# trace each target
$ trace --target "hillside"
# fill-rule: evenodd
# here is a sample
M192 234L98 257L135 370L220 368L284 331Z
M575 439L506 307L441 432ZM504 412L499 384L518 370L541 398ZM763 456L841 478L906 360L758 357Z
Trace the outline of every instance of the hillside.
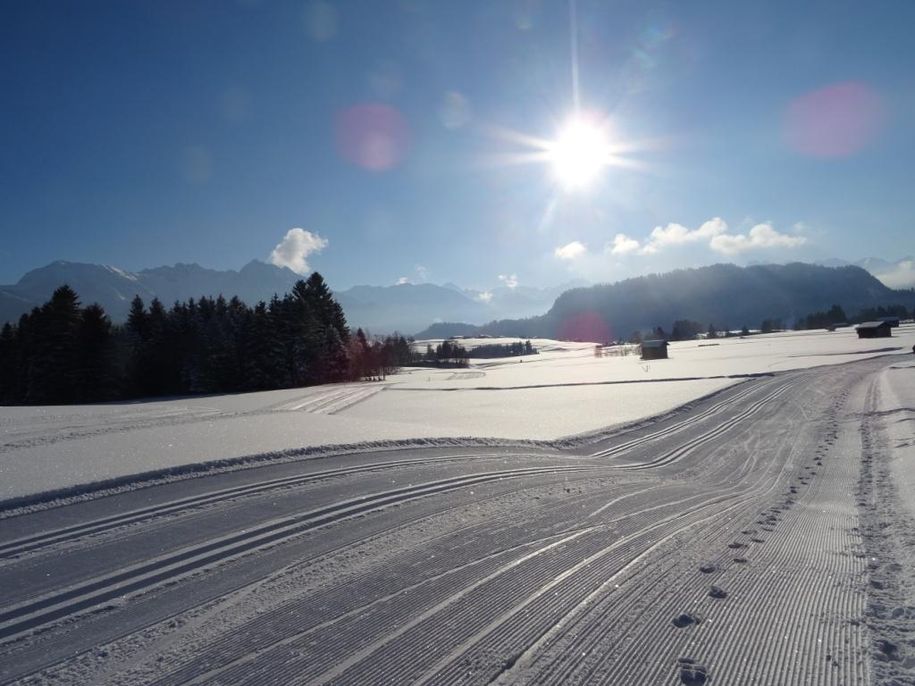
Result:
M890 289L862 268L851 266L834 268L798 263L785 265L762 265L746 267L724 264L628 279L613 284L574 289L563 293L545 315L528 319L495 321L480 328L482 333L511 336L541 336L586 340L607 340L627 337L634 331L650 330L657 326L669 328L676 319L690 319L706 325L714 324L718 329L756 327L766 318L782 319L787 325L811 312L826 309L834 303L842 306L848 314L877 305L901 304L911 308L915 303L915 292Z

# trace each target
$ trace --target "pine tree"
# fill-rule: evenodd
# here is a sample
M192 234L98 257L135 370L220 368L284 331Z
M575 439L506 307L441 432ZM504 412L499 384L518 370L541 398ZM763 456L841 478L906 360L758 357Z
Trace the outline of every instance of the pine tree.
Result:
M283 364L282 346L278 344L274 323L265 303L261 302L247 316L242 327L240 347L242 358L241 372L242 376L242 387L246 390L259 390L283 387L283 376L281 372Z
M7 322L0 330L0 404L14 404L21 401L20 392L20 364L19 337L18 330Z
M79 402L94 402L111 399L116 396L116 387L111 322L100 305L94 304L82 310L76 336L77 356L75 374L75 399Z
M149 325L148 318L142 298L138 294L132 300L126 324L126 329L138 342L147 340L149 335Z
M332 328L338 333L340 339L344 344L349 338L349 331L344 313L341 306L334 298L329 288L320 273L314 271L305 282L305 291L321 325Z
M30 324L34 337L33 345L27 348L27 381L25 396L26 403L72 403L75 398L76 368L76 333L80 315L78 295L68 286L64 285L55 290L50 300L32 315Z

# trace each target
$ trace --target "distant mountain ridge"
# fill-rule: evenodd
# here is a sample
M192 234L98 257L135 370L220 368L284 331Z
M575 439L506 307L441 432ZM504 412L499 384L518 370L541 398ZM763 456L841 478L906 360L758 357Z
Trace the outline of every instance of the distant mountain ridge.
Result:
M879 258L870 257L850 262L835 258L821 261L820 264L824 266L857 266L866 270L890 288L901 289L915 287L915 259L910 255L894 261L890 261Z
M194 264L179 264L130 272L113 266L59 261L28 272L14 285L0 286L0 323L17 320L22 314L47 301L55 289L65 283L75 290L84 304L100 303L115 322L126 319L131 300L137 294L147 303L156 297L168 307L176 301L205 296L237 296L250 305L288 292L301 276L288 269L254 260L238 270L213 270ZM499 318L532 316L544 312L569 285L544 289L500 286L489 291L466 290L454 285L408 284L388 286L358 286L335 293L352 327L362 327L374 333L414 333L437 321L458 320L478 325Z
M912 291L895 291L858 266L829 267L797 263L789 265L757 265L746 267L723 264L635 278L609 285L569 288L570 284L546 289L500 286L489 291L465 290L453 284L401 284L389 286L358 286L335 293L351 325L379 334L395 332L433 337L476 331L504 335L582 337L583 320L570 323L570 317L587 317L598 333L626 338L634 330L670 325L676 319L690 319L719 327L758 326L763 318L781 318L787 322L838 303L851 315L860 308L897 303L915 307ZM133 296L140 295L147 303L157 296L165 305L201 296L236 295L249 305L288 292L301 276L288 269L254 260L237 271L208 269L196 264L181 264L130 272L111 266L58 261L25 274L16 285L0 286L0 323L17 320L20 315L47 301L55 288L67 282L79 295L84 304L99 302L116 322L125 320Z
M224 271L207 269L196 264L182 264L130 272L112 266L58 261L26 273L14 286L0 286L0 322L17 320L20 315L45 302L57 287L66 283L77 292L83 304L100 303L114 321L123 321L128 313L131 300L138 294L147 303L157 296L167 307L177 300L224 294L227 298L236 295L244 301L252 304L288 292L299 276L290 270L256 261L250 262L239 271L229 270Z
M375 333L389 333L394 331L411 334L439 322L457 321L475 325L506 317L520 318L537 315L546 311L560 294L574 285L568 284L542 289L519 286L512 288L502 286L486 291L463 289L456 285L408 284L389 286L357 286L335 294L351 322Z
M676 319L689 319L707 326L712 323L720 330L725 328L758 327L763 319L781 319L788 325L812 312L826 310L833 304L840 304L850 316L867 307L898 304L911 308L915 305L915 290L891 290L863 268L853 266L829 267L800 263L783 265L758 265L746 267L724 264L627 279L613 284L574 289L563 293L546 314L534 318L495 321L477 329L480 334L531 337L538 336L586 340L606 340L626 338L634 331L649 331L660 325L668 330Z

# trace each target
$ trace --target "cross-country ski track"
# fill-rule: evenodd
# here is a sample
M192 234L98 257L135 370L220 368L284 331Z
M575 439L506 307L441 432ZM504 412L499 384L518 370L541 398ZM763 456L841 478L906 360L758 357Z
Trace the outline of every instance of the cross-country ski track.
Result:
M915 611L884 582L885 568L904 559L908 539L888 539L881 521L898 527L903 516L886 481L888 415L879 411L880 377L899 356L753 377L653 420L576 439L497 445L469 439L437 447L392 447L273 462L168 482L154 481L34 508L6 509L0 530L0 684L617 684L830 685L915 683ZM331 412L376 392L344 390L289 403L280 409Z

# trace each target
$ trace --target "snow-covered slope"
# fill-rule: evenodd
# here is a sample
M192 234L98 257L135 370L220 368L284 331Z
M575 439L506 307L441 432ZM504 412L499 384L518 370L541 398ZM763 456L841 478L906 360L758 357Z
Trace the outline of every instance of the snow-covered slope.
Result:
M748 338L671 344L669 360L643 362L636 356L595 358L593 344L535 340L539 355L481 361L467 370L410 369L381 383L346 384L245 394L87 406L0 408L0 499L197 463L330 445L468 436L514 440L554 440L574 434L592 433L654 415L736 383L745 375L840 363L892 352L907 360L915 343L915 325L902 325L890 339L859 340L851 330L762 335Z

